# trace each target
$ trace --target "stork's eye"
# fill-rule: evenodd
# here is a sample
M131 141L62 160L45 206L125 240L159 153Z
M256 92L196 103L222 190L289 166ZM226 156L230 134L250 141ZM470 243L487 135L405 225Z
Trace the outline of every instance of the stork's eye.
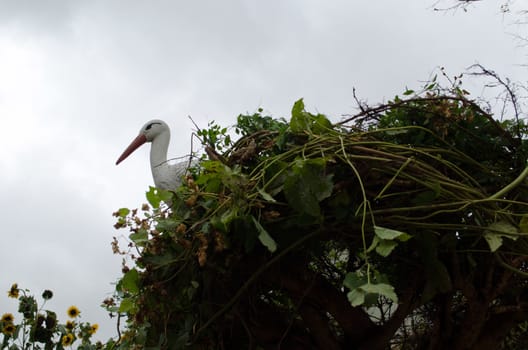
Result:
M146 126L145 130L150 130L153 125L157 124L161 125L161 123L155 122L153 123L152 123Z

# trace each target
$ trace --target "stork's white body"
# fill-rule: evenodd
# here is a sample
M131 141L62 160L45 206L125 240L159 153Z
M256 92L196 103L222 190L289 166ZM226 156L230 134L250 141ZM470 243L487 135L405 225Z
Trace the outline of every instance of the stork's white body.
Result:
M151 142L150 159L151 170L155 186L160 189L171 190L175 190L181 185L183 178L191 164L189 161L180 162L175 164L170 164L167 160L167 153L170 140L170 130L167 124L161 120L151 120L144 125L141 129L138 136L132 142L119 158L115 165L117 165L143 144L147 142Z

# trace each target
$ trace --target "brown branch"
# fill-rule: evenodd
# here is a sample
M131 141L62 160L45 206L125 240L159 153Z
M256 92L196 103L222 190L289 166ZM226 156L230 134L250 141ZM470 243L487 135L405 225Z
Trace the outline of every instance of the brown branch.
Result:
M307 304L329 313L338 323L343 330L345 337L352 342L357 343L369 333L375 326L363 309L358 307L352 307L345 294L336 288L323 278L315 273L309 270L307 265L303 259L294 259L290 258L283 262L275 269L270 270L266 277L269 283L274 287L279 287L287 292L293 299L299 301L304 298L303 305Z
M460 96L435 96L433 97L417 97L390 103L378 105L377 107L372 107L368 109L364 109L359 113L355 115L337 123L334 125L342 125L364 116L371 115L375 115L392 109L401 107L411 103L420 102L449 101L456 101L471 105L473 107L481 114L485 116L489 119L493 120L492 116L481 108L478 104L464 97Z
M524 308L518 307L514 311L495 314L489 317L482 328L479 339L474 345L473 349L498 349L501 343L509 332L519 323L528 320L528 309L525 304Z
M516 121L517 129L517 136L520 140L522 137L519 126L520 108L516 93L514 92L515 87L511 84L509 80L505 81L495 72L487 69L483 66L479 64L474 64L469 68L478 68L481 72L472 72L468 74L478 76L485 76L490 77L496 80L498 84L504 88L514 109L514 116ZM506 104L506 100L503 102Z
M328 326L328 317L324 314L325 310L317 308L311 305L304 303L299 309L300 314L305 324L314 338L319 349L337 350L341 349L341 346Z

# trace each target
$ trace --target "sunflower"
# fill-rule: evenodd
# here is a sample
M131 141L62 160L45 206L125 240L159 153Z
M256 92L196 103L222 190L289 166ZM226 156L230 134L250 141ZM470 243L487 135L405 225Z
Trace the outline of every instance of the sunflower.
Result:
M67 311L67 313L70 318L74 318L78 317L80 313L79 309L75 306L70 306Z
M88 332L88 334L92 335L97 332L99 326L97 325L99 324L95 324L91 325L87 332Z
M70 333L68 333L62 337L62 341L61 341L63 346L68 346L72 344L74 340L74 335Z
M66 329L70 330L69 331L73 330L73 329L75 326L75 322L68 320L65 325Z
M13 335L16 329L16 326L13 324L9 323L5 325L2 330L2 333L6 335Z
M44 300L48 300L52 298L53 296L53 292L50 290L44 290L43 295L42 293L42 297Z
M11 287L9 291L6 293L8 293L8 297L17 299L19 296L19 291L17 283L14 283Z
M13 314L9 313L6 313L2 315L1 320L3 322L9 324L14 322L14 318Z

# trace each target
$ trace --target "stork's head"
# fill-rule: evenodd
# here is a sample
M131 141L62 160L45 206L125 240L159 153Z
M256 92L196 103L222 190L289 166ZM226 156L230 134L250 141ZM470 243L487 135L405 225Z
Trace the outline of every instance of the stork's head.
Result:
M153 142L159 135L164 134L170 134L170 130L167 124L161 120L155 119L146 123L140 130L139 134L132 142L118 159L116 165L120 163L138 148L142 145L147 142Z
M141 129L139 133L138 137L142 135L146 138L146 142L151 142L159 135L165 132L170 132L169 129L168 125L163 121L161 120L155 119L146 123Z

